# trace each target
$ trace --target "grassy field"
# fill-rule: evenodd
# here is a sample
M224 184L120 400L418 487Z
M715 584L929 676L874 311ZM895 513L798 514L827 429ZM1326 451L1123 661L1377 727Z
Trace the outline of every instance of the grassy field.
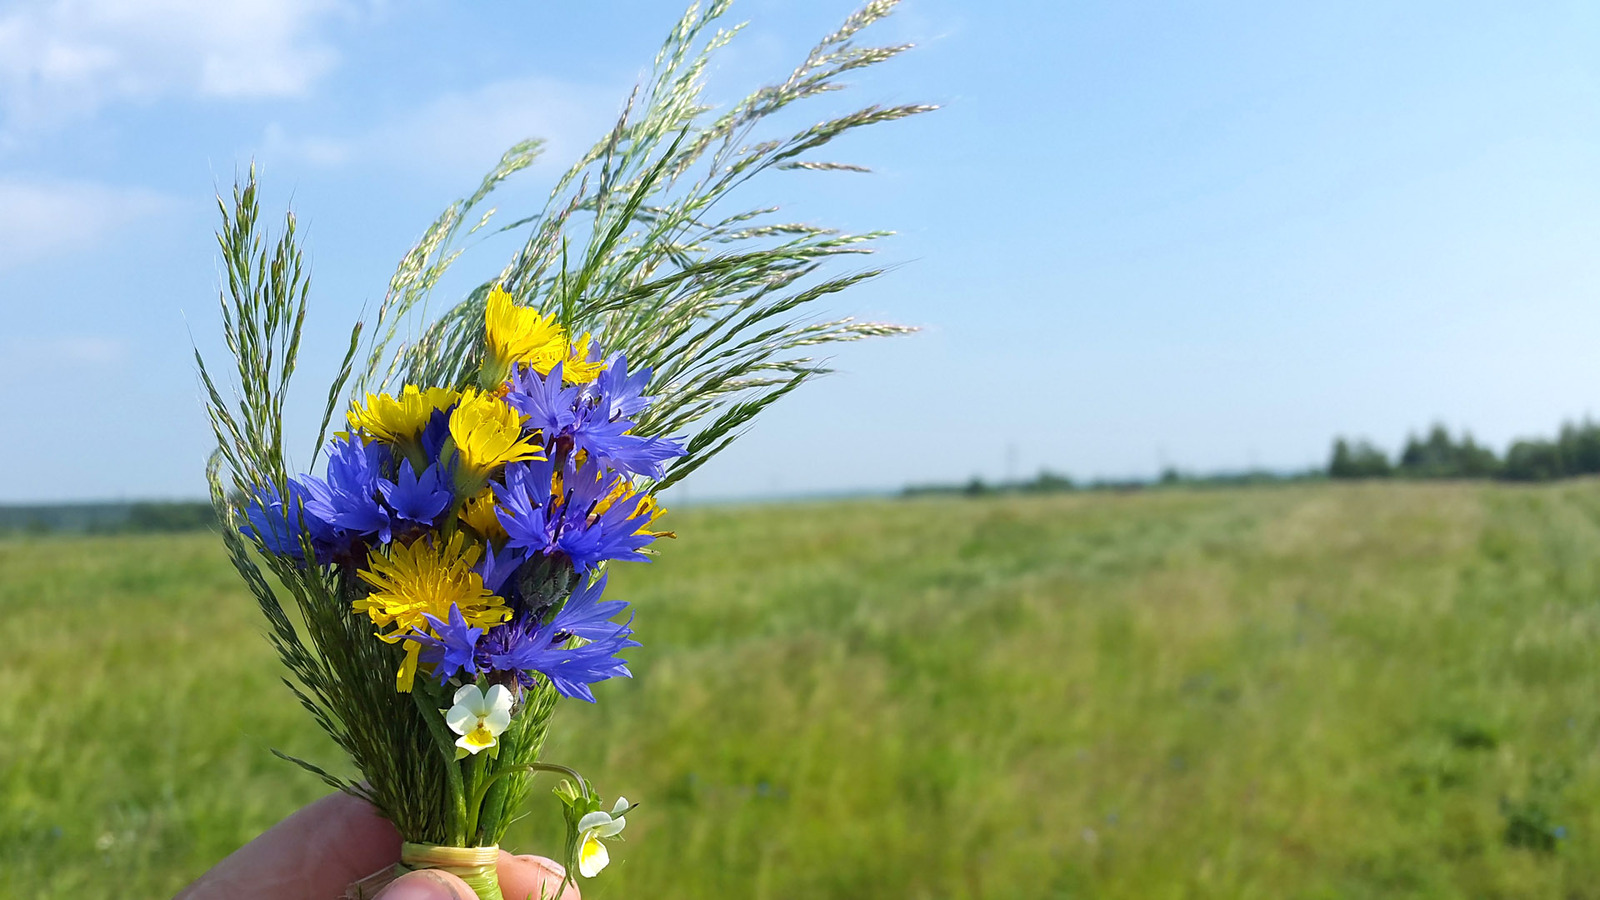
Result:
M966 500L957 498L699 509L673 516L681 537L654 565L619 567L612 591L638 605L635 680L601 685L599 705L564 704L546 756L589 772L606 791L646 801L588 898L1600 897L1600 483L1529 488L1473 484L1339 485ZM268 747L330 761L335 754L283 688L254 611L213 536L0 541L0 897L164 896L324 788L268 753ZM527 852L555 848L555 801L541 792L507 844Z

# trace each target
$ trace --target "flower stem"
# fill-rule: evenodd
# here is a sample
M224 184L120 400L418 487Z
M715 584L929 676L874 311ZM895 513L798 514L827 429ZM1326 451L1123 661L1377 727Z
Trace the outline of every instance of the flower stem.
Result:
M477 833L482 804L488 789L504 772L486 778L485 768L488 751L483 751L473 755L466 761L465 786L468 798L466 836L471 841L478 841Z

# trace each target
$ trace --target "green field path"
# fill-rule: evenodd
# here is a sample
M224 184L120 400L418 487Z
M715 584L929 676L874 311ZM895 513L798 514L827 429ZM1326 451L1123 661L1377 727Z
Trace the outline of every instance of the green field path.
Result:
M602 878L584 885L585 898L973 898L1600 897L1600 482L1536 487L1409 483L702 507L672 514L658 562L615 567L610 595L637 604L635 679L598 685L599 703L560 706L546 758L581 768L608 794L644 801ZM326 790L268 748L335 764L338 756L283 686L255 610L214 535L0 540L0 898L166 896L262 829ZM556 803L539 789L506 843L524 853L555 850Z

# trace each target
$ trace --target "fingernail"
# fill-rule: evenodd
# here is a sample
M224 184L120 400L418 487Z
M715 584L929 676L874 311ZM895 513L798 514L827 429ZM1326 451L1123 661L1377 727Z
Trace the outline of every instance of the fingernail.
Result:
M562 865L550 859L534 855L524 855L522 858L538 866L558 879L562 879L566 877L566 870Z
M393 882L379 894L375 900L467 900L456 887L438 873L432 871L424 870L405 874Z

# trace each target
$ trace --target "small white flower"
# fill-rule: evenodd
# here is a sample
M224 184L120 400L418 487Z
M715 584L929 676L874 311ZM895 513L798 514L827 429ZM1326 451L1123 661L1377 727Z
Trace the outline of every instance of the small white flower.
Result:
M461 687L454 696L454 704L445 714L446 724L460 736L455 744L467 753L476 754L495 745L498 737L510 725L513 696L505 686L496 684L483 693L476 684L468 684Z
M610 814L599 810L588 813L579 820L578 827L581 833L581 847L579 855L579 871L585 878L592 878L609 864L609 855L601 839L614 837L624 829L626 823L624 815L631 808L625 798L619 797Z

